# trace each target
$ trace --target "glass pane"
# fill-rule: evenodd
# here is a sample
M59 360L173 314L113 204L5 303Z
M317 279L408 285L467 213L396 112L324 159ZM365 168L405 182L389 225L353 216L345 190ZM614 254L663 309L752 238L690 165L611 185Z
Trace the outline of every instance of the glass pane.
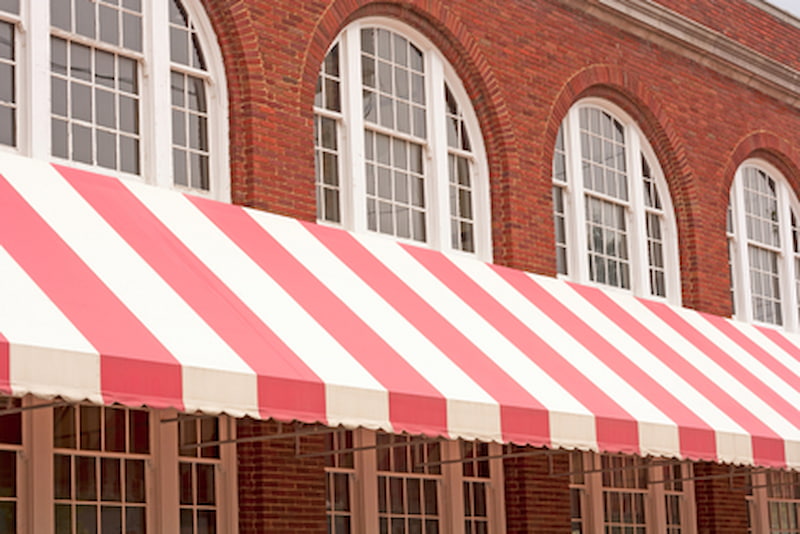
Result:
M145 503L145 464L143 460L125 460L126 496L126 502Z
M16 523L16 503L12 502L0 502L0 532L9 533L15 533L17 528Z
M110 533L122 533L122 507L115 507L103 506L101 509L101 528L103 534Z
M16 497L16 452L12 451L0 451L0 497Z
M16 146L16 115L14 109L0 106L0 144L12 146Z
M123 13L123 44L125 48L142 52L142 27L141 17L128 13Z
M84 36L91 38L95 38L95 6L93 0L74 0L75 16L75 31Z
M81 505L76 506L76 528L78 533L85 534L98 534L97 525L97 506Z
M57 504L55 507L55 534L72 534L72 509L71 505L61 505Z
M53 119L51 122L51 145L52 155L58 157L67 158L69 153L68 144L68 126L66 122L61 120ZM69 445L62 444L55 446L68 447L74 447L74 442ZM60 438L53 436L57 439L63 439L64 435ZM70 438L74 440L74 433ZM62 440L60 443L64 443Z
M69 31L71 30L71 7L69 1L61 0L50 0L50 22L52 26Z
M97 500L97 494L96 463L94 458L90 457L75 457L75 482L76 486L75 491L77 500Z
M80 448L87 450L101 450L101 408L96 406L80 406L80 412L81 444Z
M188 32L182 28L170 27L170 55L171 61L187 65L189 64L188 37Z
M113 44L118 44L120 40L119 37L119 24L118 11L111 7L100 4L98 7L99 11L99 27L100 39L105 42Z
M96 133L97 159L97 164L103 167L112 169L116 169L117 153L117 136L114 134L99 130ZM123 447L124 445L124 434L123 436Z
M139 174L139 143L137 139L125 136L120 136L120 159L121 163L120 167L122 171L134 174Z
M129 452L139 454L149 454L149 416L148 412L140 410L131 410L129 413Z
M209 443L219 441L219 420L216 418L205 418L200 420L200 431L202 443ZM219 447L215 446L208 446L200 449L200 456L206 458L219 458Z
M198 510L197 517L197 534L216 534L216 512L213 510Z
M146 534L146 512L144 508L134 507L126 507L126 529L125 534Z
M63 455L54 455L54 497L57 499L71 499L71 457Z
M72 159L84 163L93 163L93 137L91 129L77 124L72 124ZM99 436L97 436L97 443L99 447ZM84 438L81 436L82 443Z
M180 480L180 503L190 505L194 504L194 498L193 493L194 483L193 479L194 475L191 463L181 462L179 466Z
M101 499L105 501L114 501L118 502L122 501L121 464L119 459L115 458L101 458Z
M197 464L197 505L213 505L216 503L215 494L215 465L211 464Z
M15 100L15 81L14 66L8 64L0 63L0 102L6 102L13 103ZM0 28L2 28L1 23Z
M70 97L71 109L70 116L74 119L90 122L92 121L92 89L87 85L80 83L72 82L70 86L71 99Z
M118 408L105 408L106 437L105 450L109 452L125 452L125 410Z
M13 444L22 444L22 434L21 413L16 413L7 415L0 416L0 443ZM19 407L19 401L12 401L9 406L10 408Z
M3 11L14 14L19 14L19 0L0 0L0 11Z
M180 509L180 534L194 534L194 514L192 509Z

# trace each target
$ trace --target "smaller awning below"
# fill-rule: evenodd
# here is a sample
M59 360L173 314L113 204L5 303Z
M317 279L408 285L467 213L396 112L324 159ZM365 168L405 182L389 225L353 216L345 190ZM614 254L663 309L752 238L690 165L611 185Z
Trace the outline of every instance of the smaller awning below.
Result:
M796 335L741 323L610 290L574 284L397 242L374 235L362 235L15 156L0 156L0 392L157 407L380 429L426 435L795 468L800 466L800 339Z

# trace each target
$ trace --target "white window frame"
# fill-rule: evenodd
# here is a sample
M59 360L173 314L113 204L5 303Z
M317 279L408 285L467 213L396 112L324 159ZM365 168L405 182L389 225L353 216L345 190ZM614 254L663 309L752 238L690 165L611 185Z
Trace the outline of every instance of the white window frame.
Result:
M399 21L384 17L367 17L353 22L344 29L331 46L339 44L341 114L314 107L315 114L336 119L338 132L341 223L319 222L362 233L366 232L399 241L479 258L485 261L492 260L489 173L485 148L477 116L471 106L469 97L455 71L431 42L418 31ZM426 181L426 241L422 242L369 231L367 227L364 139L365 126L362 111L362 96L360 34L362 28L371 27L386 29L403 36L423 52L425 75L427 141L423 153ZM473 162L474 228L475 254L463 252L451 247L447 137L445 116L447 107L443 88L445 81L458 102L470 136Z
M602 534L604 530L604 488L602 480L601 453L575 451L570 454L580 455L583 463L583 483L574 483L576 473L572 473L570 488L579 492L579 498L581 503L583 534ZM645 509L646 529L649 534L653 534L666 532L666 507L665 498L667 494L663 478L662 470L663 463L657 463L647 469L649 482L645 495ZM697 534L696 508L694 486L691 476L691 465L685 462L681 466L683 488L681 516L681 526L682 534ZM665 459L656 459L657 462L672 461Z
M140 96L139 116L140 122L140 174L137 175L51 156L50 24L49 0L21 0L19 17L0 12L0 19L15 24L17 66L16 70L17 146L0 146L0 152L7 151L118 177L186 191L196 195L227 201L231 199L228 142L228 102L227 85L221 51L210 21L198 0L181 0L197 31L206 61L206 71L175 65L170 62L169 52L169 2L143 0L143 53L128 56L141 56L138 62ZM170 88L170 73L173 69L206 80L206 94L209 119L208 129L210 162L209 169L210 191L172 185L172 130ZM75 41L95 45L94 41L75 35Z
M53 409L47 406L52 402L28 396L22 399L22 406L28 409L22 413L23 444L19 449L17 469L18 485L18 529L20 533L52 532L54 523L53 477ZM179 514L179 485L177 419L178 413L174 410L149 410L150 456L145 463L147 482L146 488L147 532L176 532L180 531ZM235 534L238 530L238 490L235 443L220 445L220 459L215 472L219 532ZM235 438L235 420L226 416L219 416L220 441Z
M800 317L798 317L798 297L796 287L800 273L795 272L791 219L791 211L800 218L800 203L782 173L776 168L762 159L750 158L741 163L736 172L730 191L731 222L734 230L728 232L729 252L733 293L734 317L739 320L754 323L773 328L781 328L791 331L800 331ZM780 284L780 299L783 324L779 325L756 320L753 310L750 280L750 265L748 255L749 240L747 235L746 216L742 173L745 168L753 168L765 172L776 184L780 246L778 254L778 272Z
M352 534L365 534L379 531L378 495L378 480L379 472L377 468L376 433L370 430L360 429L353 431L353 447L360 450L354 452L354 467L350 469L334 467L326 468L326 472L348 473L350 477ZM463 477L462 463L456 460L460 458L460 442L456 440L442 440L440 444L443 463L438 487L439 491L439 533L464 534L463 481L475 479ZM487 509L489 534L501 534L506 531L505 524L503 466L500 456L501 445L494 443L489 444L490 466L490 476L487 480Z
M578 100L570 109L562 122L564 136L566 184L553 181L553 185L563 187L564 193L567 269L568 274L558 276L579 282L613 290L629 292L625 289L590 281L585 210L586 194L583 182L579 113L582 108L595 108L606 112L623 125L624 129L628 183L628 199L625 214L628 232L631 285L630 292L638 296L661 300L665 299L651 293L650 284L646 219L642 173L641 154L648 161L661 201L664 215L662 231L666 293L666 301L677 305L681 305L681 288L677 228L673 206L665 178L657 157L645 136L630 116L620 108L607 100L593 97Z

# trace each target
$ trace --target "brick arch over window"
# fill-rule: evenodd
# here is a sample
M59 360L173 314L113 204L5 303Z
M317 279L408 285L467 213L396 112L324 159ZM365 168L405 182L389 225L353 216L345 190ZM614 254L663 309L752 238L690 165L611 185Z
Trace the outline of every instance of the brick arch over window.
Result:
M574 103L585 97L595 97L605 99L621 108L634 119L656 154L667 183L675 212L678 233L679 255L683 293L682 298L683 306L694 307L705 299L705 311L709 311L704 286L696 281L698 271L697 258L703 244L704 225L696 223L702 218L701 210L704 202L696 186L696 177L687 162L680 131L648 87L647 83L635 74L611 65L592 65L578 72L566 82L553 103L547 125L541 156L541 161L552 161L558 130L567 113ZM543 166L542 181L551 181L550 166ZM720 293L715 300L721 302L726 298ZM720 239L724 245L724 233L720 227Z
M797 158L800 154L788 140L768 131L760 130L748 134L741 139L732 151L722 171L722 179L717 182L721 184L719 206L721 221L726 216L722 210L727 204L728 197L736 172L745 160L752 159L761 159L776 167L783 175L790 184L796 195L800 198L800 162ZM791 158L794 153L795 159Z
M508 190L503 184L515 181L520 175L518 148L508 109L497 88L499 84L468 27L442 3L431 4L417 0L409 2L376 2L360 5L352 0L334 0L317 23L315 32L307 47L302 77L302 88L299 95L301 113L309 117L308 140L311 145L311 112L314 100L314 90L320 66L330 45L349 23L365 17L381 17L395 19L412 27L428 38L454 69L468 94L479 121L488 159L493 226L492 230L494 258L497 263L512 265L507 258L517 236L511 235L499 222L510 218Z

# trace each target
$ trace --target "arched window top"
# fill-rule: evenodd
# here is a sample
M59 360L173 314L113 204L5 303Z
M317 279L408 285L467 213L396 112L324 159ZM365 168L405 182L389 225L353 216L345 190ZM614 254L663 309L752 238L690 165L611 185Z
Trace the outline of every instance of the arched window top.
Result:
M488 172L480 128L465 91L454 70L428 39L404 24L384 17L358 20L346 28L331 46L320 69L315 98L315 134L318 220L358 231L372 232L439 248L491 259Z
M64 159L77 166L85 166L164 186L178 188L225 200L230 197L227 145L227 93L221 53L209 22L198 0L171 0L152 2L141 0L3 0L0 7L0 149L14 150L34 157Z
M798 215L800 206L794 193L783 175L773 166L761 159L748 159L737 170L731 189L727 225L734 311L736 318L779 326L792 330L798 330L798 292L800 288L800 235L798 231Z
M634 121L622 110L608 101L588 97L576 103L569 111L558 131L553 160L553 192L555 239L558 274L580 281L596 283L634 292L639 295L666 298L676 303L680 302L680 279L675 221L668 189L657 159L646 138Z

